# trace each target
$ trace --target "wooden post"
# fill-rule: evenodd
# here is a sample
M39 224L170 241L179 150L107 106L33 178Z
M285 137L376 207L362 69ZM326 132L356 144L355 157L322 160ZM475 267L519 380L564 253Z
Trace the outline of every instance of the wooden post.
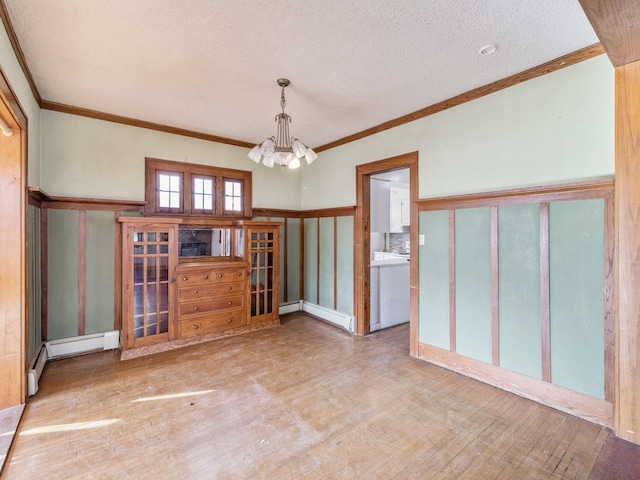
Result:
M617 293L617 317L618 321L617 340L617 384L615 404L615 429L618 436L629 441L640 443L640 238L640 143L638 139L640 135L640 60L620 67L616 68L616 149L615 168L616 172L615 193L617 270L618 274Z

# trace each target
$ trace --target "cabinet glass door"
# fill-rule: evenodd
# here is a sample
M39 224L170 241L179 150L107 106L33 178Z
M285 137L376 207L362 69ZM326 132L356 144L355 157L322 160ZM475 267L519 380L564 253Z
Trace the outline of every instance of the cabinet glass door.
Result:
M157 232L135 231L133 236L134 275L133 318L133 339L156 335L169 332L169 231Z
M174 225L160 226L156 225L152 226L131 224L126 226L126 233L123 239L123 309L122 324L124 348L133 348L168 340L172 321L171 307L174 288L171 280L174 267L176 230Z
M272 316L277 305L274 298L275 270L275 262L276 235L274 231L258 230L250 230L249 234L250 238L251 285L251 317Z

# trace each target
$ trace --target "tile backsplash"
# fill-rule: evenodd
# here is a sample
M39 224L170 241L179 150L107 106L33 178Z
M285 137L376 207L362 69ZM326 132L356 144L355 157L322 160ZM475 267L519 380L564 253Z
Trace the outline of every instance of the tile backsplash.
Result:
M389 248L391 252L406 253L406 243L410 240L410 236L409 231L401 233L389 233Z

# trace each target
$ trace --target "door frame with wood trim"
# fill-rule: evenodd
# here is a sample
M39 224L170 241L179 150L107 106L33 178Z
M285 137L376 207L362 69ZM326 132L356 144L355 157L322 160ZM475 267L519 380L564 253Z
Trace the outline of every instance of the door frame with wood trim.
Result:
M0 210L0 248L3 253L3 259L0 263L0 330L5 332L0 340L0 384L4 386L0 391L0 410L25 403L27 386L26 375L28 367L27 360L27 320L28 316L27 297L26 211L27 201L26 190L27 168L27 120L3 74L0 73L0 117L8 125L12 132L10 136L2 135L0 142L0 182L3 199L3 206Z
M415 357L418 353L418 290L419 276L418 253L418 211L417 207L418 193L418 151L405 154L356 166L356 206L354 230L355 294L356 332L360 336L370 334L370 314L369 310L370 290L370 260L371 256L370 245L370 179L372 175L400 169L409 168L410 176L410 242L413 247L410 251L410 354Z

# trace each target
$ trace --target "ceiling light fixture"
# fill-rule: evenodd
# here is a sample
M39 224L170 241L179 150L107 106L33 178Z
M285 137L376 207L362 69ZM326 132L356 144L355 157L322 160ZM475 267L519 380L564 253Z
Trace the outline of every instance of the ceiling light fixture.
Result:
M300 159L305 158L308 164L311 164L318 156L312 149L303 144L300 140L289 135L289 124L292 118L284 112L286 104L284 89L290 85L290 80L283 78L279 78L276 83L282 88L280 105L283 111L275 116L275 120L277 123L277 132L276 136L269 137L261 143L257 145L249 152L248 157L256 163L260 163L261 159L264 165L271 168L276 164L293 169L300 168Z
M489 55L493 54L497 50L497 46L493 44L488 44L481 48L480 48L478 53L482 55Z

